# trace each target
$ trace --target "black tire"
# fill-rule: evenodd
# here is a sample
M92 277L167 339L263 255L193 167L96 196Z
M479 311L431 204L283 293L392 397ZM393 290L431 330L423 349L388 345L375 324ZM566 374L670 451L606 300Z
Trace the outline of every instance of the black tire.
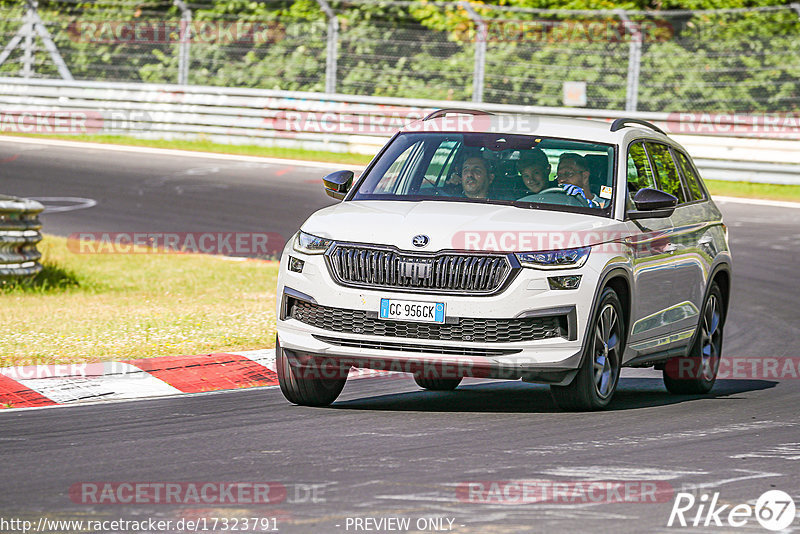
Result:
M662 372L665 385L669 392L675 394L706 394L713 388L717 375L722 354L722 341L725 316L722 293L717 283L713 281L703 306L694 342L688 356L673 358L667 362Z
M457 388L463 378L426 378L415 374L414 377L415 382L422 388L433 391L451 391Z
M550 386L551 393L559 408L570 411L587 411L603 409L608 406L616 389L620 373L622 357L625 345L625 326L621 303L615 291L610 288L604 288L592 316L581 366L572 382L566 386Z
M303 373L302 369L293 367L281 348L278 340L276 338L276 363L278 379L281 390L286 399L295 404L305 406L326 406L334 402L343 389L347 379L347 369L338 370L334 378L326 378L315 376L311 373Z

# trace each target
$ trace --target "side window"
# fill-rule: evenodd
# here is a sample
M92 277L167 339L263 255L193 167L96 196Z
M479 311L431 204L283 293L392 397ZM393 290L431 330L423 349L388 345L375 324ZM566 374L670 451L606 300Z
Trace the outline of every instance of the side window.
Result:
M628 151L627 163L628 209L634 209L632 201L633 197L638 190L646 187L655 188L655 183L649 161L642 142L637 142L630 145Z
M456 140L444 140L436 149L429 164L423 181L419 190L423 190L436 187L441 187L444 183L452 167L458 147L460 146L460 142Z
M406 188L416 162L419 158L419 153L421 152L422 142L417 142L408 147L391 165L380 179L375 188L374 194L403 194L402 189Z
M630 145L628 154L627 165L627 177L629 192L634 193L640 189L648 187L652 188L656 187L651 168L647 156L645 152L643 143L639 142Z
M656 179L660 189L678 198L678 204L686 203L686 200L676 165L672 157L668 146L663 144L647 142L646 146L654 164Z
M700 184L700 178L686 155L680 151L675 151L680 166L691 198L690 201L702 200L706 197Z

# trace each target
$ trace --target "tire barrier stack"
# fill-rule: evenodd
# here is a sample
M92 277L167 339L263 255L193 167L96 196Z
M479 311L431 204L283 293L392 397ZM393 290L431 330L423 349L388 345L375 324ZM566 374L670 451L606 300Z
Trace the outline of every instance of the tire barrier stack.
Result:
M37 245L42 239L39 215L45 207L38 202L26 199L0 195L0 286L12 279L17 279L34 276L42 270L42 265L38 262L42 255L37 249Z

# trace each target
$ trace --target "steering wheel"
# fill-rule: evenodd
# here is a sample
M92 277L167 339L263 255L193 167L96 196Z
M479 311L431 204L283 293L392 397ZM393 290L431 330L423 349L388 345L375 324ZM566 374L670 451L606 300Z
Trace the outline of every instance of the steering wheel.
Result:
M582 202L579 198L568 194L565 190L559 187L553 187L542 190L538 193L529 195L520 199L520 201L546 203L575 206L586 207L586 203Z
M543 190L535 194L551 194L555 193L562 194L567 194L565 190L560 187L555 186L557 187L551 187Z

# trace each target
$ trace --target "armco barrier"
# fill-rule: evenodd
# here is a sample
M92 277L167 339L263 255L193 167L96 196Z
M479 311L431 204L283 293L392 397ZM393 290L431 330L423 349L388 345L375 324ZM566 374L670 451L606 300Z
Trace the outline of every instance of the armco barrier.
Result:
M444 101L239 88L7 78L0 78L0 133L111 134L160 139L202 139L221 143L292 147L339 152L374 154L399 127L436 109L447 107L474 107L498 113L517 113L556 117L578 117L609 121L623 116L655 122L689 150L705 178L726 180L800 184L800 126L793 117L694 114L690 113L650 113Z
M0 286L6 279L32 276L43 270L39 261L41 254L35 247L42 239L39 215L44 208L40 203L35 201L0 195Z

